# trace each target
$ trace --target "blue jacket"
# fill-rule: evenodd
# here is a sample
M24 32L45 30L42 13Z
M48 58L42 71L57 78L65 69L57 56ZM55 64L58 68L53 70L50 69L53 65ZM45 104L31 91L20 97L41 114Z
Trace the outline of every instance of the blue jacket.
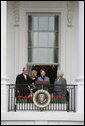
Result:
M38 77L37 80L38 81L50 81L49 77L45 76L44 79L42 77Z

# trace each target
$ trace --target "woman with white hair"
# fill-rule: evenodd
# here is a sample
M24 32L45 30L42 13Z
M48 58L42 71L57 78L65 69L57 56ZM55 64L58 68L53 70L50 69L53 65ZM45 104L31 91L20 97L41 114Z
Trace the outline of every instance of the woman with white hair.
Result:
M61 96L66 96L67 104L67 111L69 111L69 92L67 90L67 83L65 78L63 78L63 74L64 75L62 71L57 71L57 78L55 79L54 86L54 95Z
M63 78L63 74L64 75L62 71L57 71L57 78L55 79L54 86L54 94L59 96L63 96L67 95L67 85L66 87L67 83L65 78ZM67 100L70 100L68 98L67 96Z
M61 95L59 96L64 95L66 94L66 87L67 83L65 78L63 78L63 74L64 75L62 71L57 71L57 78L55 79L54 86L54 91L55 95Z
M55 80L55 84L66 84L66 79L62 77L64 76L62 75L64 75L62 71L57 71L57 78Z

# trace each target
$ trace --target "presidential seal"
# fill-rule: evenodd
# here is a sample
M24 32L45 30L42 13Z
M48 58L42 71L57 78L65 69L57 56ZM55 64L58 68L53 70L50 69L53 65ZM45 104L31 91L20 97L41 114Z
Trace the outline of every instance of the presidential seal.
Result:
M39 90L37 91L36 91L33 97L33 101L36 106L40 108L43 108L49 105L51 98L49 92L45 90Z

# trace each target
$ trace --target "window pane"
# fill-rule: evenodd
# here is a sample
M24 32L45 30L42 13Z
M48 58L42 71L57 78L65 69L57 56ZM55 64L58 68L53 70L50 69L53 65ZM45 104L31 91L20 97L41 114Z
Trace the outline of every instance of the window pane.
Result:
M49 30L54 30L54 16L50 17L49 18Z
M48 33L47 32L43 33L45 32L40 32L39 35L39 46L48 46Z
M59 29L59 16L55 16L55 30L58 31Z
M47 48L39 48L39 62L42 63L50 61L49 60L48 54L49 52L48 53L49 49Z
M28 47L37 46L38 46L38 32L28 32Z
M46 62L53 63L54 61L54 63L58 62L58 48L29 48L28 51L29 49L28 54L28 61L31 62L36 62L41 63Z
M33 39L32 35L33 36L31 32L28 32L28 47L31 46L32 46Z
M32 20L32 30L38 30L38 17L33 17Z
M32 28L32 16L28 16L28 30L31 30Z
M55 36L54 32L50 32L52 33L49 33L49 46L50 46L54 47L55 45Z
M58 34L60 33L56 32L55 33L55 46L59 47L58 46L59 44L58 43L59 39Z
M58 48L55 48L54 51L54 61L55 63L58 62Z
M37 48L32 48L32 62L39 62L39 49Z
M54 48L50 48L49 51L49 62L52 63L54 62Z
M36 16L30 16L28 17L29 25L28 26L29 30L38 30L38 17Z
M39 17L39 30L48 30L48 17Z
M32 49L30 48L28 48L28 62L32 62Z
M33 39L33 46L38 46L38 32L33 32L33 37L32 35Z
M50 48L49 51L49 62L51 63L55 62L54 63L58 62L58 48Z

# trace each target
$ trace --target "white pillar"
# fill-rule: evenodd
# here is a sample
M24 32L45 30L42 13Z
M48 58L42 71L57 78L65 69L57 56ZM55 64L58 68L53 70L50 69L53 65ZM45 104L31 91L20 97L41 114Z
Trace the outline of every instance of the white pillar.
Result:
M79 4L79 75L83 80L84 78L84 1L80 1Z
M6 72L7 66L7 1L1 1L1 75L2 83L6 83L7 79L7 74L6 76L7 70Z
M7 1L1 1L1 110L2 112L6 112L8 108L7 109L8 103L8 93L7 82L8 84L7 79L8 81L7 74L7 70L6 72L7 68Z
M79 113L84 113L84 1L79 1L79 35L78 48L78 52L79 52L78 56L79 60L78 58L78 65L79 63L78 68L78 76L77 80L78 88L78 92L76 93L78 93L77 97L78 103L77 101L78 105L77 103L77 109Z

